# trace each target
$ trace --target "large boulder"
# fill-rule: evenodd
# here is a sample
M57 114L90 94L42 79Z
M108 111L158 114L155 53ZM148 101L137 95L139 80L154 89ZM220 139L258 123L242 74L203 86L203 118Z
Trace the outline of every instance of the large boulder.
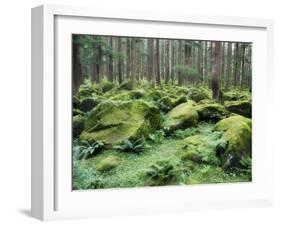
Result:
M73 138L75 138L79 136L84 129L85 125L85 120L86 120L84 116L80 115L77 115L73 117L72 122L72 130Z
M200 163L206 163L210 164L219 165L220 161L216 154L216 147L223 142L223 140L219 138L221 137L221 133L219 132L215 132L211 134L207 136L208 135L200 135L200 134L188 137L184 139L182 143L184 152L183 151L182 160L189 160Z
M246 117L251 117L251 112L252 106L250 101L246 100L239 100L235 101L226 101L225 100L224 105L228 111L242 115Z
M201 120L206 120L217 121L226 118L229 114L229 113L225 108L225 107L218 103L214 103L210 102L210 103L203 102L195 107L198 113L200 121Z
M136 100L134 101L105 101L100 103L90 114L85 124L85 129L80 136L80 140L95 141L101 141L107 145L111 145L121 143L127 140L134 140L147 135L157 129L160 125L160 113L158 108L153 106L146 102L141 100Z
M234 166L239 166L242 158L247 157L251 157L251 148L252 144L251 140L252 138L251 119L241 116L233 116L222 120L218 122L215 126L214 130L223 132L222 138L226 143L217 147L217 154L221 159L223 167L226 168Z
M83 98L78 106L78 109L84 112L86 112L90 111L95 107L97 106L99 102L98 98L94 97L85 97L87 98Z
M204 99L211 99L211 94L210 90L209 90L205 88L201 87L195 88L197 87L193 87L188 90L188 95L187 95L189 99L194 101L197 102L198 102Z
M178 129L182 129L190 127L196 125L198 121L199 117L197 112L192 101L188 101L190 102L183 103L177 106L167 113L166 118L163 124L165 130L169 133L170 133Z

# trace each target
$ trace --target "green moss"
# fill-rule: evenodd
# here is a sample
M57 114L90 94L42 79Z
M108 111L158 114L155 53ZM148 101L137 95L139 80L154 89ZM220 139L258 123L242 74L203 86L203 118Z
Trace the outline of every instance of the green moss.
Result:
M134 101L107 101L103 102L96 108L91 112L86 122L85 127L85 131L81 134L80 139L90 141L94 141L98 140L111 145L120 143L126 140L134 140L139 138L143 136L145 137L151 132L158 128L160 124L160 114L158 109L150 104L140 100Z
M238 89L232 89L234 90L230 90L226 92L223 92L223 93L222 97L224 101L233 101L242 100L246 100L250 102L251 102L251 93L249 91Z
M111 82L106 79L103 79L101 83L101 89L103 93L107 92L113 89L114 87L114 83Z
M183 103L187 102L187 97L184 95L182 95L180 96L174 100L173 106L176 106Z
M135 87L135 85L132 80L130 80L123 82L119 87L119 89L124 90L133 90Z
M233 116L226 119L224 119L217 123L214 129L223 132L223 136L222 137L227 143L226 147L222 147L218 150L220 158L222 159L222 165L226 168L233 166L239 166L241 159L247 156L251 156L251 137L252 133L251 126L251 120L242 116Z
M188 90L188 98L193 101L198 102L204 99L211 99L211 93L209 89L202 87L193 87Z
M190 127L196 125L199 117L197 111L196 111L192 102L188 102L179 105L173 109L166 115L166 119L163 124L165 130L170 133L178 129L182 129Z
M218 165L219 163L219 159L217 158L216 151L216 146L223 141L220 138L221 134L219 133L215 133L208 136L204 136L201 134L196 135L188 137L184 139L182 144L183 146L184 151L185 150L182 156L182 160L191 160L197 162L201 162Z
M174 103L173 99L167 96L165 96L161 98L158 103L159 103L159 107L163 112L167 112L173 108L174 104Z
M201 120L210 120L217 121L227 117L229 114L229 113L221 104L215 103L204 103L196 106L196 109L198 113L200 121Z
M251 102L250 102L247 100L240 100L236 101L225 101L224 104L225 108L231 112L239 114L246 117L251 117L251 111L252 107Z
M96 170L101 172L108 171L116 167L120 164L121 161L120 158L119 158L115 156L109 156L105 158L98 162L96 166Z

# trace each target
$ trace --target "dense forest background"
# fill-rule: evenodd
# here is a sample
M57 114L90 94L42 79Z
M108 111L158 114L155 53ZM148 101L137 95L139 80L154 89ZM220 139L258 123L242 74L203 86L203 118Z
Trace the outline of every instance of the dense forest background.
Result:
M127 80L137 81L145 79L158 85L162 82L180 85L206 85L213 89L213 98L219 98L219 90L232 88L234 87L251 89L251 83L252 69L251 65L252 45L248 43L209 41L179 40L148 38L124 37L103 36L81 35L73 35L73 51L72 55L73 65L73 94L75 94L81 84L85 79L89 79L93 82L98 83L103 79L115 82L121 83Z

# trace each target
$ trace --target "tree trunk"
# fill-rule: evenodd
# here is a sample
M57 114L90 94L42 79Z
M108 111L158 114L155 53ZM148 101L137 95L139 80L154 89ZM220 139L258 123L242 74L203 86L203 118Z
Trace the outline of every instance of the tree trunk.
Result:
M131 70L131 56L130 58L131 54L130 43L130 38L127 38L126 43L126 76L128 80L130 78Z
M183 81L184 83L183 78L182 69L181 67L183 66L182 55L183 55L182 52L182 40L179 40L178 43L179 43L178 48L178 64L179 68L178 75L178 83L179 85L183 85Z
M135 83L136 69L136 38L131 38L131 79L133 84Z
M72 83L73 84L72 93L73 95L77 94L80 85L82 81L82 70L80 61L79 44L79 36L75 36L75 35L73 36L72 45Z
M236 43L235 46L235 59L234 74L234 79L233 83L235 83L232 85L237 86L237 82L239 77L240 71L240 61L239 56L240 58L239 54L240 55L239 47L239 43Z
M120 85L122 82L122 69L123 61L123 57L119 55L118 60L118 81ZM122 38L118 38L118 53L121 53L122 49Z
M166 49L165 54L166 52L165 57L165 83L167 84L169 82L170 78L170 40L166 40Z
M213 100L219 101L220 99L220 85L219 87L220 81L221 63L221 43L219 42L214 42L213 56L212 63L212 83L211 81L212 87Z
M161 82L160 66L160 52L159 39L156 39L156 82L159 86Z
M109 61L108 66L108 77L109 81L113 82L113 38L111 37L109 37L109 48L110 48L109 50L110 52L108 56Z
M245 54L246 44L242 44L242 60L241 73L240 86L242 89L243 85L243 84L245 76L245 67L244 69L245 65Z
M148 66L147 64L148 68L148 81L152 81L154 76L153 75L154 71L153 73L154 57L154 50L153 39L148 39L148 47L147 45L148 51L148 60L147 58Z
M227 68L226 77L225 88L228 89L230 84L229 84L231 80L232 74L232 44L230 41L227 46Z

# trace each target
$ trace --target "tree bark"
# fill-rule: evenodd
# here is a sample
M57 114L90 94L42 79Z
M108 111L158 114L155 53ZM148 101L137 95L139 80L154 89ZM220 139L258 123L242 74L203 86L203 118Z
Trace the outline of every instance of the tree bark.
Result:
M154 45L153 41L154 41L153 39L149 39L148 42L148 81L152 81L154 76L153 77L154 71L153 72L154 61Z
M170 40L166 40L165 59L165 83L167 84L169 82L170 78Z
M80 61L80 57L79 48L80 50L79 43L79 36L75 36L74 34L72 42L72 85L73 83L72 93L73 95L77 94L78 91L81 83L82 81L82 70Z
M232 74L232 44L230 41L227 45L227 68L226 77L225 88L228 89L230 84L229 84L231 80Z
M160 48L159 39L156 39L156 82L159 86L161 82L160 66Z
M212 94L213 100L219 101L220 99L220 82L221 64L221 43L219 42L214 42L214 46L212 60L212 83L211 81L212 87Z
M109 37L109 49L110 47L109 52L110 50L108 58L109 59L108 68L108 75L109 81L113 82L113 38L111 37Z
M118 58L118 80L119 84L121 84L123 79L122 76L122 70L123 60L123 56L119 55ZM118 38L118 53L120 54L122 51L122 38Z

